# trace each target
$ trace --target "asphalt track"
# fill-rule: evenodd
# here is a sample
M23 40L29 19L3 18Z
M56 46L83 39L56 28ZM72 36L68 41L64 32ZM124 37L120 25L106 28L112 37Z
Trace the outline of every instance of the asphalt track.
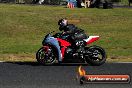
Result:
M132 88L132 86L131 82L127 84L102 84L88 84L80 85L78 81L76 79L76 73L79 66L79 64L73 64L75 65L67 64L52 66L44 66L37 64L39 63L32 62L28 62L22 63L24 62L18 62L14 63L10 62L11 63L0 63L0 88ZM83 65L83 68L86 70L87 74L129 74L132 78L132 63L107 63L101 66L97 66Z

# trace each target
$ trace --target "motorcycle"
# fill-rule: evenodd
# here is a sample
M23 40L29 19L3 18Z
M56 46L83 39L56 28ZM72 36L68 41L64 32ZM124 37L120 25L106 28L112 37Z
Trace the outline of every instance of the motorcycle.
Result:
M52 35L52 31L51 33L47 34L44 38L42 42L42 44L43 46L38 50L36 54L36 58L39 63L43 65L51 65L57 63L61 64L62 63L89 63L89 64L98 66L104 64L106 60L106 53L104 49L102 47L93 45L94 46L88 46L92 43L99 39L99 36L88 36L87 38L79 39L75 39L70 42L68 41L71 39L68 39L70 35L65 35L65 36L61 33L57 33L54 35ZM77 34L76 32L75 35L79 36L78 32Z

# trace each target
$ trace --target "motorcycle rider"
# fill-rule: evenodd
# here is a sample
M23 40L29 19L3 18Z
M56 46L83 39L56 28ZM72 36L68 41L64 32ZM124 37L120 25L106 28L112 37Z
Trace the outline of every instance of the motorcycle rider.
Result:
M72 24L68 24L68 21L65 17L64 19L60 19L58 22L60 32L61 31L65 31L62 33L62 37L63 36L69 35L68 40L70 42L74 45L78 40L79 42L79 38L81 40L87 38L87 35L83 32L85 31L81 29Z
M63 34L73 34L74 36L74 33L79 32L80 33L84 33L84 30L81 29L72 24L68 24L68 21L65 17L64 19L60 19L58 22L59 28L60 31L64 31Z
M78 29L75 25L71 24L68 24L68 21L65 17L64 19L60 19L58 22L59 28L60 31L64 31L63 34L69 34L74 33L78 31Z

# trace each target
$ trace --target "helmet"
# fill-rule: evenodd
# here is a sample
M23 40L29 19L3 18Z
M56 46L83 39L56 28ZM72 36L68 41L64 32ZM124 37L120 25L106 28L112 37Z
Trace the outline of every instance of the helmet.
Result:
M58 25L62 26L62 27L67 25L68 23L69 22L65 19L61 19L58 21Z

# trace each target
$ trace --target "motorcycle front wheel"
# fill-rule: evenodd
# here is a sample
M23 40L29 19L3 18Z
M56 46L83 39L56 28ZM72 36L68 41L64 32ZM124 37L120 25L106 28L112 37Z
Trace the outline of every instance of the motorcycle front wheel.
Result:
M92 64L90 65L98 66L104 64L106 60L106 53L104 49L98 46L92 46L90 47L85 49L86 53L85 59L87 63Z
M37 52L36 54L36 58L39 63L43 65L51 65L55 63L56 62L56 58L51 47L47 50L49 51L45 51L44 48L45 47L41 47Z

